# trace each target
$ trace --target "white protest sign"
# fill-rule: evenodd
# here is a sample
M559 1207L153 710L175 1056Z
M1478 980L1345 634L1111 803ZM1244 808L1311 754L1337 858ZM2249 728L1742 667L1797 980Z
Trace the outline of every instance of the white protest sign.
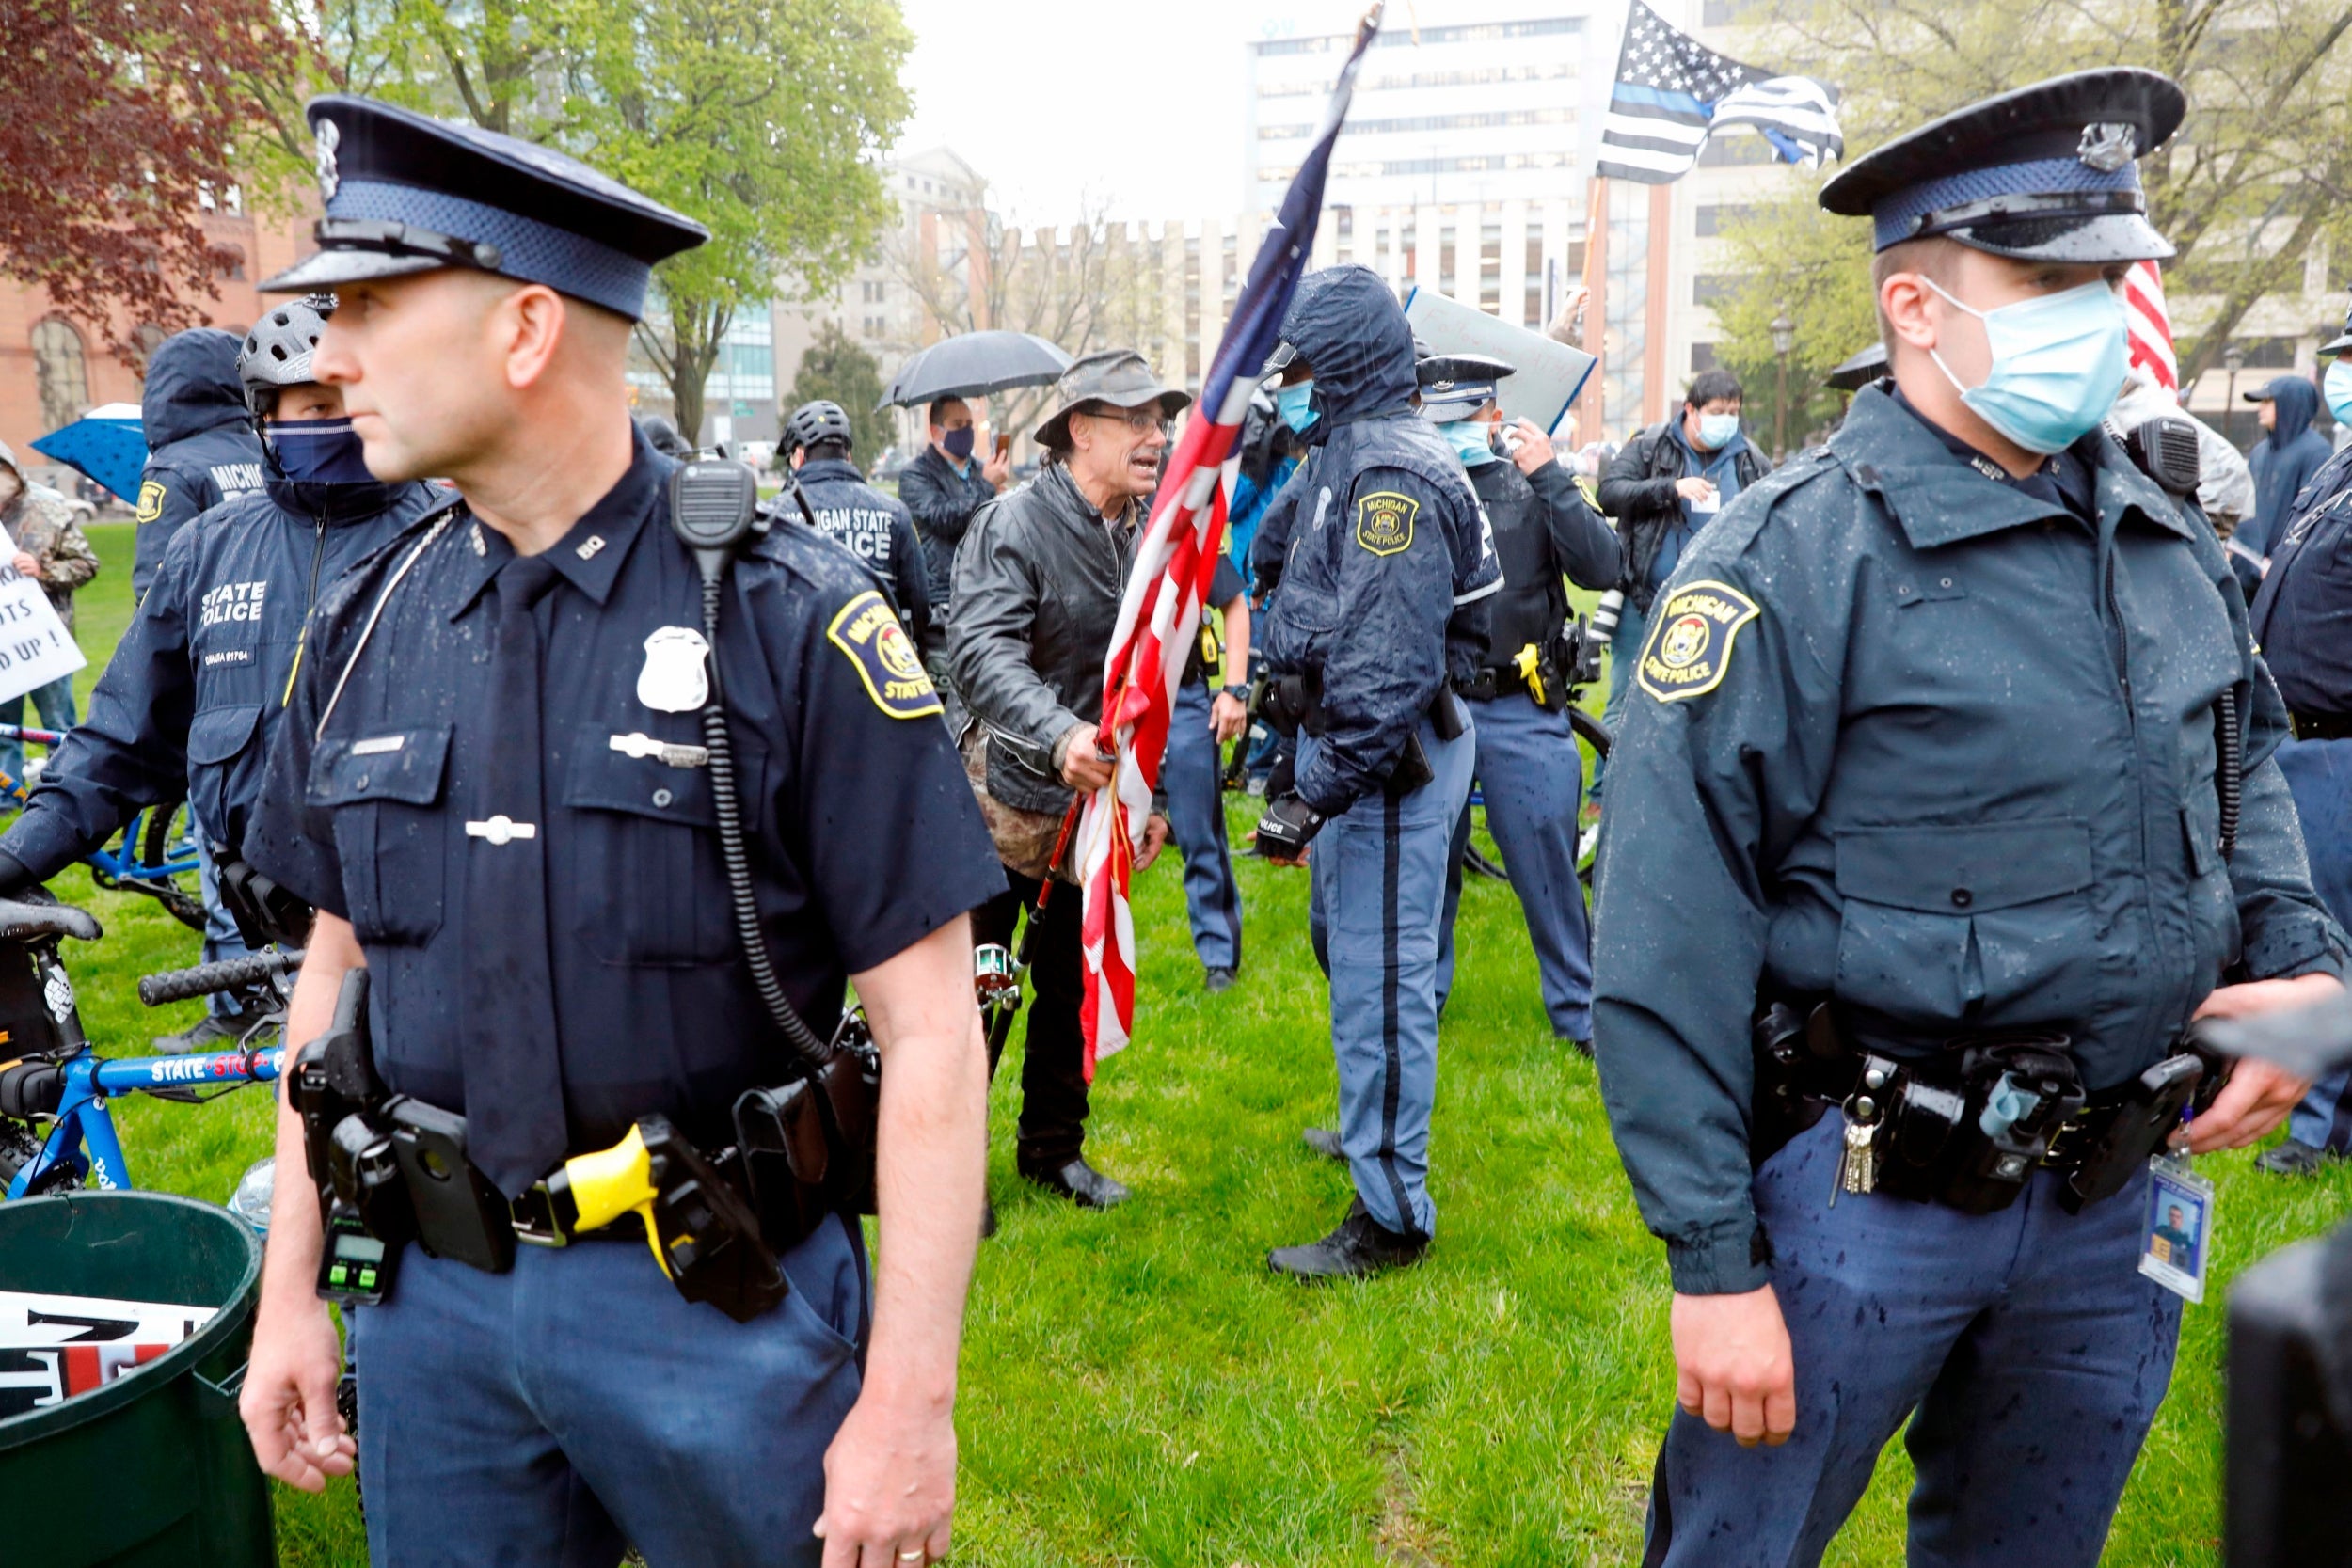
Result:
M1549 435L1557 430L1597 362L1581 350L1425 289L1415 288L1407 296L1404 309L1416 336L1435 354L1485 354L1513 365L1517 372L1499 383L1497 399L1505 420L1527 419Z
M9 539L6 559L0 559L0 702L11 701L84 667L87 660L38 582L16 570L12 560L18 552Z

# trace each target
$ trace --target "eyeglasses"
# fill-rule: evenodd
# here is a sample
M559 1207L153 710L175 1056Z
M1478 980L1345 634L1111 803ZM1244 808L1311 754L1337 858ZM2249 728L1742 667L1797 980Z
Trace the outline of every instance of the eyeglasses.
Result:
M1143 435L1155 429L1165 436L1172 428L1172 420L1160 413L1157 403L1132 408L1120 408L1103 404L1088 406L1077 411L1089 417L1122 421L1131 432Z

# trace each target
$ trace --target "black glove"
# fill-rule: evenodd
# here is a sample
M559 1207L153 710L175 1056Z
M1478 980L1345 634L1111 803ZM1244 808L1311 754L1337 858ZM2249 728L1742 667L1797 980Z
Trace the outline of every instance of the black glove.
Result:
M40 888L41 883L19 859L4 850L0 850L0 897L26 901L27 893Z
M1255 840L1256 853L1268 858L1293 861L1299 860L1326 819L1294 792L1269 801L1257 826Z

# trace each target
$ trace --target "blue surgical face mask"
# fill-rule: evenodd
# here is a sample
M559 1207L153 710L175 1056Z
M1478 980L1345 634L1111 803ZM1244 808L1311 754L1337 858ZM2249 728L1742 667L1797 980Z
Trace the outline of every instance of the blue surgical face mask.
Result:
M376 483L375 478L365 466L362 442L353 431L350 420L270 420L265 434L282 478L299 483Z
M946 453L960 463L969 461L974 450L976 432L973 426L945 431L939 444Z
M1930 356L1961 393L1963 402L1997 431L2026 451L2047 455L2061 451L2092 429L2115 404L2127 364L2127 328L2121 302L2105 281L2093 281L2058 293L1983 311L1976 310L1928 278L1929 285L1952 305L1983 322L1993 364L1983 384L1964 388L1934 350Z
M1312 379L1276 388L1273 394L1278 415L1295 434L1303 435L1320 417L1310 406L1313 387Z
M1497 460L1489 438L1492 426L1484 421L1465 420L1441 423L1436 428L1448 440L1466 467L1475 467Z
M2323 375L2322 384L2323 396L2334 419L2340 423L2352 423L2352 362L2339 359L2330 363Z
M1740 416L1737 412L1700 414L1698 441L1708 451L1718 451L1727 446L1740 431Z

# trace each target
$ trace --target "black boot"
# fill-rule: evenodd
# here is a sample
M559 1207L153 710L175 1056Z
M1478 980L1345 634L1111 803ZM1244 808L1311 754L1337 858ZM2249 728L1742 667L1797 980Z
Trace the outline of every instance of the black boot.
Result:
M1082 1208L1106 1210L1127 1200L1131 1194L1125 1185L1093 1169L1081 1155L1054 1170L1022 1168L1022 1178L1045 1190L1071 1198Z
M1310 1244L1273 1250L1267 1258L1271 1271L1307 1280L1360 1277L1419 1262L1428 1243L1429 1237L1391 1231L1373 1219L1360 1199L1357 1199L1339 1227L1322 1241Z
M2317 1172L2333 1157L2327 1151L2290 1138L2258 1157L2255 1163L2256 1168L2269 1174L2295 1176L2308 1176Z

